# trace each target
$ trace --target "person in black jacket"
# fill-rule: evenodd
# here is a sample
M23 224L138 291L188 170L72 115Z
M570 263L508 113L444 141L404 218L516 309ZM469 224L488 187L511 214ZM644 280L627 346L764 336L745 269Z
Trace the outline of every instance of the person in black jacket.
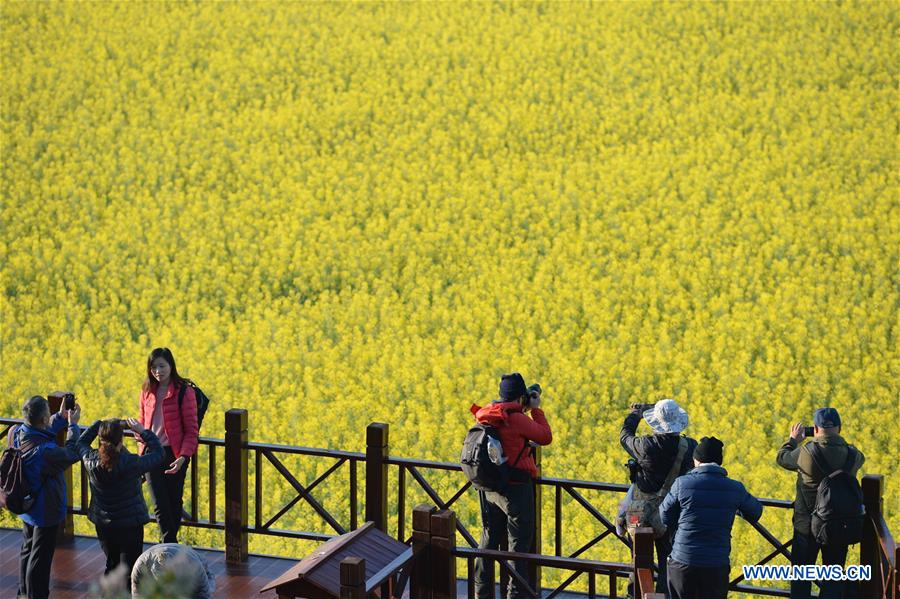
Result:
M142 476L163 461L164 453L160 441L153 432L144 428L137 419L127 419L127 426L139 435L148 450L141 456L131 453L124 447L122 421L115 419L96 422L84 432L78 443L77 448L89 476L91 495L88 517L95 526L99 542L106 556L105 576L122 563L129 568L125 574L128 578L135 562L143 551L143 527L150 519L141 487ZM99 434L99 449L91 449L91 443Z
M620 443L636 463L633 469L633 483L642 492L648 494L659 494L657 508L665 493L661 492L672 469L679 451L681 432L688 426L688 415L673 399L665 399L653 404L633 404L620 432ZM667 594L666 561L672 549L672 530L655 539L655 546L658 564L657 592ZM676 477L684 474L693 468L693 454L698 442L690 437L684 437L687 444ZM636 431L642 417L652 429L652 435L637 436ZM628 596L633 596L633 582L629 581Z

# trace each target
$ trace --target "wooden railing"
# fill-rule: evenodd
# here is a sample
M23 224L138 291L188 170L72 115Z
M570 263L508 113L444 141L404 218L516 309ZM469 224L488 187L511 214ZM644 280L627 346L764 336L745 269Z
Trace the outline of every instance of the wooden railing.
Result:
M517 561L536 566L573 572L566 580L570 582L583 575L587 577L587 599L597 598L597 577L615 573L621 577L637 570L637 596L646 599L662 599L663 595L653 593L653 577L650 569L637 565L653 563L653 534L651 529L640 529L635 536L636 553L633 563L609 562L526 553L519 553L457 546L457 518L452 510L439 509L428 505L419 505L412 512L413 529L410 548L371 577L365 578L365 561L358 557L346 557L341 563L341 597L345 599L363 599L371 592L394 580L404 580L404 572L409 573L409 599L453 599L457 598L458 562L465 560L466 566L466 595L468 599L476 599L474 563L477 559L486 560L490 577L488 584L493 588L495 584L493 573L494 565L499 564L515 581L522 596L532 599L556 599L564 589L563 584L551 589L538 589L516 573L509 562ZM394 590L391 596L401 596L403 587Z
M862 481L862 488L867 516L861 548L861 563L872 567L872 575L870 580L862 584L863 596L879 599L900 599L900 581L898 581L897 566L900 554L883 516L883 494L884 480L882 475L865 475Z
M192 457L186 526L224 531L226 558L230 564L247 561L249 535L265 535L321 541L357 528L361 521L371 521L387 532L389 513L398 514L396 538L408 544L413 540L407 533L407 486L416 484L439 510L450 510L465 493L474 493L457 463L422 460L390 456L389 425L374 422L366 428L366 449L364 453L250 442L248 411L234 408L225 412L225 439L201 437L197 454ZM630 539L616 533L613 514L607 516L585 497L586 490L624 494L628 485L546 477L536 479L536 506L534 555L545 554L541 533L547 516L555 533L551 557L577 559L606 538L631 548ZM866 475L863 484L868 514L866 535L861 548L861 563L872 566L873 580L865 585L869 597L900 599L897 595L896 547L881 513L883 482L880 476ZM564 498L570 498L575 507L587 513L597 525L598 533L586 543L567 551L563 523L572 516L564 513ZM348 512L336 514L326 509L313 494L324 481L347 469ZM88 503L88 479L82 465L76 494L71 468L66 474L71 505L60 534L72 536L74 529L73 515L85 515ZM311 506L330 532L300 531L276 526L282 517L301 501ZM287 482L296 495L272 513L265 512L265 468L274 468L278 478ZM300 481L285 464L285 456L302 456L334 462L321 474L307 484ZM774 549L757 563L762 566L781 554L789 560L791 540L781 541L758 522L752 526ZM748 586L740 575L729 583L732 591L788 597L786 590ZM456 478L459 482L449 497L442 497L428 479L435 476ZM224 518L217 504L219 452L224 452ZM454 527L470 550L478 546L476 536L462 522L454 520ZM541 568L547 563L531 559L529 582L532 588L541 588ZM364 513L360 521L358 471L363 461L366 479ZM615 596L617 581L628 574L612 566L603 572L609 579L610 596ZM764 506L790 512L792 501L760 499ZM0 436L21 420L0 418ZM552 494L552 514L545 514L543 495L545 490ZM206 454L206 489L200 489L199 477ZM209 512L201 519L199 499L206 496ZM50 395L51 406L57 409L62 396ZM559 590L564 590L578 575L570 576ZM541 462L540 448L534 449L536 464ZM251 459L254 466L251 486L249 466ZM508 572L501 572L501 583L505 583ZM254 509L250 519L251 489ZM654 571L652 561L647 568Z

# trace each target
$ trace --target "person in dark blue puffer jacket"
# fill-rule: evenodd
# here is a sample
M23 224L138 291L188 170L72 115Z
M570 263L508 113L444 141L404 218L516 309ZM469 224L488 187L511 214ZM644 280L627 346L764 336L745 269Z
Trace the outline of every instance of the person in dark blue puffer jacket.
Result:
M676 480L659 509L662 521L670 529L675 528L674 541L667 568L670 599L714 599L727 597L730 566L731 532L736 513L751 523L759 520L763 509L759 501L747 492L742 483L728 478L726 470L721 467L723 459L723 443L714 437L703 437L693 454L695 468Z

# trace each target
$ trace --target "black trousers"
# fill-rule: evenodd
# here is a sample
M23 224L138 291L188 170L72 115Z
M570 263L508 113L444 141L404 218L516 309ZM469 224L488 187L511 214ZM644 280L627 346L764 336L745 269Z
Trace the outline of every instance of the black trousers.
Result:
M171 463L175 461L175 456L170 446L164 446L165 457L161 465L148 472L146 476L154 503L154 510L160 529L160 538L162 543L178 543L177 537L181 524L183 505L183 493L185 478L190 460L186 460L177 474L165 474Z
M20 555L20 567L18 595L30 599L45 599L49 597L50 578L52 561L56 546L59 525L47 527L35 527L23 522L23 540Z
M530 480L519 484L510 484L504 494L493 492L479 492L481 507L483 530L479 548L500 549L505 539L509 551L527 553L531 552L534 538L535 516L534 487ZM491 560L476 558L475 563L475 588L478 599L493 599L494 589L490 583L493 569ZM524 580L529 581L528 564L517 560L513 564L513 568ZM512 599L525 595L511 576L507 596Z
M823 565L845 565L848 549L847 545L835 546L820 546L810 534L800 533L795 528L791 550L791 565L814 565L818 554L821 549ZM842 597L856 597L855 587L857 582L830 581L820 581L819 599L838 599ZM811 581L791 581L790 586L790 599L809 599L811 595Z
M120 564L124 564L126 571L126 577L129 581L133 566L143 551L143 526L124 527L106 526L95 526L99 543L106 557L104 575L108 575L117 568Z
M669 558L667 566L669 595L671 599L723 599L727 597L728 590L730 566L712 567L691 566Z

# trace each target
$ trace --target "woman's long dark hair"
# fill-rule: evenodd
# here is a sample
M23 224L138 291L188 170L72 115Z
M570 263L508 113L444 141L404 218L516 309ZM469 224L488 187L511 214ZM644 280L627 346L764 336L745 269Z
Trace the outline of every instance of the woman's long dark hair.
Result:
M100 426L98 435L99 439L99 444L100 466L109 471L113 470L118 462L119 456L119 446L123 437L123 430L119 419L110 419L102 421Z
M178 373L174 357L169 348L154 348L149 356L147 363L147 378L144 386L145 390L155 391L158 386L158 381L152 376L151 369L153 363L156 359L161 357L167 361L171 369L170 379L176 386L183 385L184 379Z

